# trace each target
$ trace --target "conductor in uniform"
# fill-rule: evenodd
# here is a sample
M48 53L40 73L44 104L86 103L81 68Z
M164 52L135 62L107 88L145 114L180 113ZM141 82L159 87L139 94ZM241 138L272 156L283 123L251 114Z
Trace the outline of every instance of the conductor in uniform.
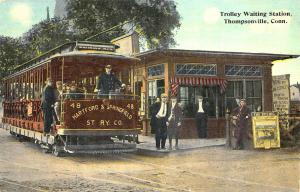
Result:
M54 111L54 105L56 101L55 93L55 89L53 85L53 82L51 78L48 78L46 82L46 85L43 91L42 96L42 107L44 119L44 134L49 134L50 132L53 121Z
M99 95L102 94L107 95L110 93L116 92L115 91L117 87L122 87L123 89L126 85L121 83L121 81L117 79L117 77L112 73L112 69L111 65L106 65L105 68L105 73L100 76L99 79L97 86L97 88Z

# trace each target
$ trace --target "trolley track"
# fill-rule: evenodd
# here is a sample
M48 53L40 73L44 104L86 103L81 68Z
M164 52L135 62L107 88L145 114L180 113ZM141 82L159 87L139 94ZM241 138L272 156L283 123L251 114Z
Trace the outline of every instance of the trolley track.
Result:
M197 191L197 189L188 189L188 185L180 185L174 186L170 184L154 181L150 179L144 179L120 172L112 172L108 169L104 170L102 168L102 172L107 173L111 173L112 178L107 177L106 179L102 178L97 178L90 176L83 176L85 175L77 176L81 173L70 173L59 171L49 171L52 173L75 178L76 177L86 179L92 181L96 181L109 183L117 185L129 186L146 190L165 191L182 191L186 192L193 191ZM270 189L279 190L277 189L292 191L297 191L297 189L288 187L270 185L238 179L221 177L197 172L184 170L180 168L176 168L159 164L151 163L136 159L135 155L127 154L123 154L120 156L116 156L110 155L112 158L116 158L121 160L128 161L144 165L150 166L154 169L158 168L172 171L182 175L188 175L205 177L210 179L223 180L223 181L243 184L250 185L254 185L262 187L266 187ZM20 187L26 189L30 189L34 191L46 191L41 189L34 187L10 181L0 178L0 182L3 182L12 185ZM0 159L0 163L1 162L24 168L36 170L46 172L44 169L31 166L27 166L22 164L8 161L9 160ZM83 163L79 161L81 160L71 159L77 163ZM119 179L115 178L119 176Z
M123 154L122 156L118 156L117 158L142 164L143 165L153 166L155 168L159 168L167 170L179 172L179 174L191 175L195 176L199 176L204 177L210 179L221 180L227 182L244 184L248 185L252 185L257 186L264 187L272 189L277 189L293 191L297 191L299 189L295 188L288 187L282 186L270 185L256 182L239 179L234 178L217 176L213 175L196 172L192 171L188 171L180 168L176 168L160 164L156 164L138 160L135 158L130 154ZM189 186L180 186L180 188L184 188ZM187 190L184 190L184 191L188 191ZM179 188L177 187L176 187L177 189ZM189 191L191 191L192 190L188 190Z
M46 192L46 190L43 190L29 186L17 183L17 182L10 181L3 179L0 178L0 183L3 183L13 186L13 188L16 188L14 189L19 190L19 188L31 190L33 191Z
M111 183L117 185L122 185L134 187L138 187L146 190L169 191L197 191L197 188L190 188L190 186L177 183L177 185L175 186L171 184L155 181L150 178L144 179L140 177L134 176L129 173L114 171L113 172L109 169L102 169L101 173L107 174L110 173L111 177L101 178L97 178L89 176L78 176L78 173L67 172L57 171L49 171L54 174L58 174L70 177L78 177L89 180L94 181L104 182ZM268 189L281 190L295 191L298 189L289 187L264 184L256 182L233 178L228 177L224 177L197 172L189 170L185 170L181 168L169 166L143 161L136 156L132 154L119 154L118 156L114 155L104 155L110 159L117 159L129 162L134 162L134 164L139 164L143 166L150 166L154 170L160 169L163 170L168 170L171 172L175 172L183 177L187 177L198 176L203 177L209 179L213 179L217 181L222 181L232 183L237 183L268 188ZM5 163L20 167L25 168L41 171L46 171L44 169L13 162L4 159L0 159L0 162L5 162ZM84 164L84 162L88 162L90 160L82 160L80 156L75 157L70 160L80 164ZM30 188L31 186L24 185L24 188ZM96 160L102 160L97 157ZM12 181L10 185L13 185ZM17 182L16 185L20 185Z
M297 191L297 188L274 185L270 185L246 180L220 176L198 172L194 170L189 170L179 167L174 167L174 162L169 166L164 163L159 163L156 161L149 162L147 158L146 161L143 157L132 154L121 154L117 155L105 155L100 157L91 155L83 156L73 156L61 159L58 161L65 160L69 162L61 162L64 163L70 163L74 165L73 170L45 170L45 167L25 164L4 158L0 158L1 164L15 166L20 168L34 170L40 172L42 176L46 172L72 178L82 178L91 181L109 183L119 186L129 186L135 189L141 189L141 191L204 191L195 186L190 186L184 182L179 183L169 182L164 179L160 180L168 175L163 175L159 179L156 175L143 177L144 172L135 170L131 171L126 169L125 171L119 170L113 167L116 164L108 164L108 168L102 165L106 165L105 161L115 161L119 166L119 162L124 165L128 162L132 162L132 165L141 165L137 167L148 167L149 171L144 175L151 173L157 173L157 170L164 170L167 174L171 173L174 175L179 175L187 181L190 177L205 178L217 184L224 181L230 185L236 183L242 185L261 187L268 190L277 191ZM1 177L0 178L0 183L2 182L12 186L21 187L19 188L35 191L42 191L44 190L32 185L22 182L14 181ZM82 174L80 168L87 166L86 168L91 168L89 167L94 164L97 169L102 170L89 174ZM27 149L34 145L30 143ZM39 147L34 149L39 150ZM30 151L23 151L27 153ZM57 158L49 156L54 159ZM137 174L141 174L141 177ZM104 164L100 162L104 162Z
M22 163L14 162L10 160L6 159L0 158L1 163L25 169L28 169L44 173L58 174L61 175L75 178L78 177L89 180L94 181L104 182L111 183L117 185L132 186L130 187L145 189L145 190L166 191L187 191L187 190L172 186L162 183L131 176L127 174L119 172L113 172L109 169L101 169L101 173L107 174L112 173L116 177L122 178L119 181L114 178L99 178L88 176L84 176L77 173L72 172L68 171L69 172L57 171L51 170L40 167L27 165ZM18 183L20 182L1 179L8 184L30 189L37 191L39 190L44 191L41 189L30 186ZM83 164L81 156L75 156L75 158L71 157L71 160L76 162L78 164ZM32 143L25 143L30 145L26 147L34 146L34 149L39 151L39 148ZM112 159L120 159L115 155L104 155ZM97 155L93 157L97 157L97 161L100 160ZM93 156L93 155L87 157L89 158ZM130 182L127 181L130 180Z
M122 181L114 179L109 179L97 178L90 176L79 176L77 172L77 174L68 173L60 171L50 171L51 174L57 174L69 177L80 178L93 181L97 181L109 183L117 185L130 186L132 187L145 189L150 190L164 191L168 192L175 191L186 191L188 192L189 190L182 189L178 189L178 187L171 186L163 183L156 182L149 180L142 179L118 172L114 172L113 174L117 176L129 179L135 182L128 182L128 180ZM21 184L18 182L14 181L10 181L3 179L0 178L0 182L3 182L12 185L28 189L31 189L35 191L48 191L26 185ZM37 170L40 172L45 172L49 173L49 171L47 171L41 168L38 168L8 161L6 160L0 159L0 163L1 162L9 164L23 168ZM111 171L107 169L108 170L101 170L107 173Z

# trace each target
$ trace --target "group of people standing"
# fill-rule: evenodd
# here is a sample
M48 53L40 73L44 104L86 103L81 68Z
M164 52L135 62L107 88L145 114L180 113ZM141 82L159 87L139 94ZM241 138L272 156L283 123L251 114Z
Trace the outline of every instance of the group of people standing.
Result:
M158 101L153 104L150 109L151 117L151 127L154 132L155 132L155 138L157 151L158 150L167 148L165 147L167 136L169 139L169 149L172 149L173 145L172 144L172 140L174 137L175 141L175 149L178 149L178 140L180 128L182 124L182 120L183 116L182 108L180 107L176 97L175 96L171 97L171 102L167 102L167 95L163 93L162 95L161 93L161 101Z
M178 140L180 131L182 124L183 114L183 110L181 106L178 101L176 96L172 96L170 102L167 101L167 96L164 92L162 95L161 93L161 98L156 101L150 108L151 121L150 122L151 129L151 133L155 133L156 146L157 150L166 149L165 145L167 137L169 138L169 149L173 149L172 143L172 139L175 139L175 149L178 149ZM208 117L207 113L208 109L208 103L204 101L203 97L199 95L198 100L196 107L197 111L195 111L196 122L197 128L198 138L207 138L207 125Z
M150 106L150 111L151 119L150 123L151 129L151 133L155 133L155 138L156 146L157 150L166 149L166 141L169 137L169 149L171 150L173 147L172 143L172 139L175 139L175 149L178 149L178 141L181 125L182 127L183 112L182 108L178 102L176 96L172 96L170 102L168 102L167 95L163 93L160 98L155 103ZM251 117L251 110L247 107L245 99L240 99L237 107L232 110L232 118L235 122L233 131L236 142L234 148L235 149L244 149L244 141L248 134L248 124ZM196 124L198 136L200 138L207 138L207 129L208 117L207 113L209 106L202 96L198 96L197 101L195 115Z

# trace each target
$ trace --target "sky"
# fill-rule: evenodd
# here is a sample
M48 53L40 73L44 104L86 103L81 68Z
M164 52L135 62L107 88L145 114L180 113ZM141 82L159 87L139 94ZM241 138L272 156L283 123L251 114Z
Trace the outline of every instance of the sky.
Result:
M184 49L209 50L222 51L245 52L263 53L290 54L300 55L300 0L209 0L176 0L177 4L177 8L182 17L180 29L177 31L176 40L178 44L177 48ZM258 12L277 12L279 11L290 12L292 16L288 17L279 16L275 17L266 17L267 20L275 19L280 20L286 20L287 24L250 24L246 25L234 24L225 24L224 19L230 19L235 20L240 18L227 16L227 17L221 16L220 12L245 12L243 11ZM300 83L300 58L291 60L279 61L273 62L272 75L291 74L291 84ZM259 19L266 19L263 17L243 17L246 19L258 18Z
M35 24L46 18L47 14L46 9L48 5L51 15L49 16L53 16L55 5L55 0L0 0L0 35L10 36L13 37L17 37L21 36L25 32L26 32Z
M176 32L175 38L177 45L173 48L182 49L243 52L290 54L300 55L300 0L201 0L175 0L177 4L177 9L181 16L181 27ZM0 0L0 35L18 37L31 28L31 26L46 18L46 7L49 6L50 12L50 17L53 17L55 4L55 0ZM272 69L273 75L287 74L291 74L291 84L298 82L300 83L300 58L291 60L275 61ZM232 14L233 13L242 13L246 11L253 12L289 12L291 16L264 17L260 16L245 17L221 16L221 12ZM224 19L238 20L245 19L263 19L267 20L270 24L225 24ZM272 24L270 19L285 20L285 24Z

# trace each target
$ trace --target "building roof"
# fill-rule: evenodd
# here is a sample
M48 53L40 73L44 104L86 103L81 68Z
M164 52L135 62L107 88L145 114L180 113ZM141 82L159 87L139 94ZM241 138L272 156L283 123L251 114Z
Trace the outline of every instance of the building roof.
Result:
M297 84L290 85L296 87L300 92L300 85L297 81Z
M148 57L162 54L168 56L190 56L211 55L216 55L231 56L250 57L262 58L274 60L279 60L299 57L300 55L282 54L261 53L241 52L233 52L217 51L213 51L193 50L173 49L155 49L144 52L134 55L140 58L144 57Z

